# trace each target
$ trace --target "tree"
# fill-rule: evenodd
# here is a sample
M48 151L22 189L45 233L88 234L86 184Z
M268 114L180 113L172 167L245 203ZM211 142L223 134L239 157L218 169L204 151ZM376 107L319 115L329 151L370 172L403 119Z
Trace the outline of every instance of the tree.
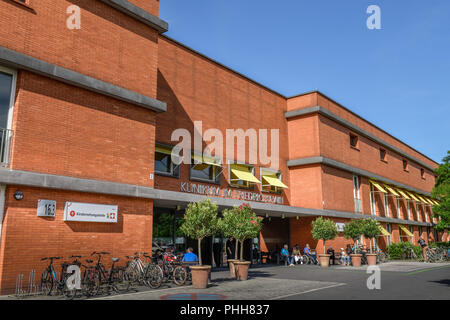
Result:
M432 196L440 201L439 205L433 206L433 216L437 218L438 222L436 226L436 230L441 231L450 228L450 151L447 151L447 156L442 159L443 163L439 165L435 172L437 176L436 183L432 191Z
M212 203L209 198L205 200L194 203L190 203L187 208L184 217L184 221L180 228L183 233L190 238L198 240L199 256L199 264L202 265L201 250L201 240L212 235L219 230L220 224L220 220L217 215L218 213L218 207L216 203Z
M221 222L221 229L226 236L231 236L235 238L239 242L241 246L240 255L240 260L243 261L243 248L245 240L257 237L258 236L262 226L262 222L263 218L257 216L252 210L249 204L244 204L229 210L224 210L223 214L223 218ZM237 257L237 250L234 256ZM237 249L237 243L236 244L236 249Z
M360 237L363 233L363 220L357 219L353 220L352 219L349 223L345 224L343 234L344 232L344 237L347 239L352 239L356 244L356 242Z
M381 233L381 227L378 221L374 219L369 218L364 220L363 219L362 226L363 235L367 238L371 240L380 235ZM373 253L372 248L372 241L370 241L370 252Z
M323 240L324 255L326 252L325 247L325 243L327 240L331 240L335 238L338 234L336 223L330 219L324 219L323 217L319 217L313 221L312 224L312 235L315 240Z

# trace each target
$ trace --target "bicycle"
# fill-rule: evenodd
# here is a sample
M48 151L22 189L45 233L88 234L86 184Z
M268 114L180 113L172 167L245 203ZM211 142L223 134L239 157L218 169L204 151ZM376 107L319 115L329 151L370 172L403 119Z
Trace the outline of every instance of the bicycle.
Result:
M75 291L68 288L66 282L69 276L65 271L69 265L68 263L62 263L61 265L62 269L60 275L60 279L57 278L55 269L53 264L54 260L59 260L64 257L45 257L40 259L43 261L49 260L49 264L46 269L42 272L41 277L40 285L43 292L47 295L51 295L56 286L58 293L62 293L67 299L72 299Z
M179 259L176 261L170 261L163 259L162 263L160 266L163 272L162 271L163 277L163 282L167 282L171 281L175 283L176 285L181 286L185 284L187 279L187 272L185 268L177 261L182 261Z
M129 291L131 284L130 278L127 272L124 267L116 267L115 269L115 264L121 259L117 258L112 258L112 265L110 269L106 270L105 266L101 262L102 255L108 255L111 253L105 252L94 252L90 255L97 255L98 258L95 267L95 273L96 273L94 277L95 285L92 291L92 295L98 295L99 292L102 286L106 286L108 295L112 290L118 293L125 291Z

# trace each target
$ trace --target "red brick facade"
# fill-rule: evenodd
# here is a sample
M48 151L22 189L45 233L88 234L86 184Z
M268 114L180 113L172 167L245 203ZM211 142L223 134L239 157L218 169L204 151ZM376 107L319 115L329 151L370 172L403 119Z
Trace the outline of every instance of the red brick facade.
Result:
M8 167L0 169L0 179L7 171L28 172L114 183L135 187L180 192L180 182L190 182L189 165L181 165L179 178L154 175L155 142L172 145L171 134L175 129L183 128L194 134L193 121L202 121L203 132L214 127L225 133L227 129L279 129L279 169L283 182L290 187L277 195L283 197L284 205L346 214L355 212L352 172L319 162L296 166L288 166L288 160L322 157L390 179L400 184L428 193L433 188L435 176L431 170L409 159L409 171L403 171L403 156L388 148L386 162L380 161L379 154L380 145L359 133L358 149L349 147L349 135L353 130L317 112L286 119L285 112L320 106L391 145L431 168L438 166L435 162L318 92L288 98L265 87L158 33L157 29L101 1L83 0L31 1L28 7L18 4L13 0L2 0L0 4L0 46L159 101L167 103L167 111L158 114L137 104L119 99L19 67L5 66L16 70L17 78L11 129L14 133ZM14 290L16 275L34 269L40 273L44 265L39 259L44 256L81 254L88 255L93 251L104 250L121 257L136 251L152 250L153 213L157 200L149 196L106 194L102 189L86 192L66 188L36 187L31 180L20 185L2 182L6 186L4 212L0 243L0 295ZM307 242L321 253L322 243L311 238L311 223L315 217L307 214L285 216L273 204L274 212L267 213L273 220L266 219L260 238L262 251L274 250L284 244L304 246ZM119 215L117 224L70 222L63 221L64 203L68 201L119 205ZM359 175L362 214L371 216L369 176ZM36 208L38 199L57 200L56 218L36 217ZM66 27L67 9L72 4L81 8L81 30L70 30ZM159 0L130 0L130 2L158 18ZM391 223L391 242L407 241L397 223ZM447 239L448 233L441 233L436 240L432 229L423 226L421 236L431 241ZM378 193L375 197L375 216L387 217L382 197ZM412 221L431 222L429 208L427 219L412 206L410 212ZM351 242L341 235L326 244L338 249ZM220 187L230 188L228 165L224 164ZM401 199L399 218L408 224L407 203ZM397 202L389 198L389 218L397 218ZM255 166L255 176L261 180L260 169L267 167L259 162ZM248 150L238 153L239 161L248 162ZM25 199L18 201L13 198L17 189L23 192ZM258 183L250 191L268 195ZM387 245L387 239L380 236L379 243L382 248ZM414 242L418 241L419 229L414 225ZM336 222L345 223L349 218L333 218ZM174 202L169 205L174 208L179 204Z

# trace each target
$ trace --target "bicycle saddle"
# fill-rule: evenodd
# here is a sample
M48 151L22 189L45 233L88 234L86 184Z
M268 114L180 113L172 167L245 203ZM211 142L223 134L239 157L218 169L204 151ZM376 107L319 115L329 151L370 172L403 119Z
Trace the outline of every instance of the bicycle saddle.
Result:
M114 262L117 262L121 259L119 258L112 258L113 263Z

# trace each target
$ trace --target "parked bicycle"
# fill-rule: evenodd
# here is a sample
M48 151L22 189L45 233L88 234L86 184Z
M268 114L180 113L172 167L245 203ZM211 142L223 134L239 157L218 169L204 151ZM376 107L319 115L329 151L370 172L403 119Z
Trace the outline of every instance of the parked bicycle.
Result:
M59 260L64 257L45 257L40 259L43 261L49 260L49 264L46 269L42 272L40 285L42 290L44 294L49 295L56 289L58 293L63 294L67 298L73 298L74 290L70 290L67 286L66 281L70 275L66 273L67 267L70 265L67 263L61 263L61 270L59 278L58 278L53 264L54 260Z
M130 276L124 267L115 267L115 264L121 259L117 258L112 258L112 264L111 269L107 270L101 261L102 255L108 255L111 253L105 252L93 252L91 256L95 255L98 257L97 262L95 268L96 274L94 278L95 284L92 290L92 295L98 295L101 289L102 289L108 294L113 290L118 293L130 290L131 284Z

